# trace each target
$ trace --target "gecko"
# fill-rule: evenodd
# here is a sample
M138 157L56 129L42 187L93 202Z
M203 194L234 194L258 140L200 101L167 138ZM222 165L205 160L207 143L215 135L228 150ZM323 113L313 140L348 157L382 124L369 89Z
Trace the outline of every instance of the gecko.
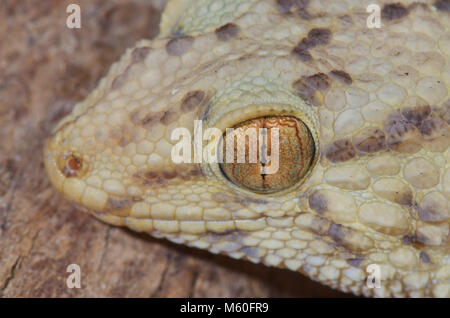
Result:
M53 186L76 205L104 222L214 253L299 272L324 285L356 295L383 297L450 297L450 210L450 129L450 2L446 0L425 1L351 0L170 0L163 14L158 38L140 40L116 62L94 90L57 124L45 144L44 159L46 170ZM253 128L263 129L270 136L278 136L277 153L271 161L279 164L275 172L265 173L268 163L260 158L255 162L244 162L204 160L175 162L172 155L179 142L173 135L181 127L188 138L212 128L220 134L199 141L213 155L239 150L227 136L230 127L244 140L245 158L249 157L251 146L246 140ZM368 20L373 12L378 13L379 25L373 28ZM196 149L190 145L181 149L188 153ZM369 5L375 5L375 11L368 12ZM259 135L257 145L264 144Z

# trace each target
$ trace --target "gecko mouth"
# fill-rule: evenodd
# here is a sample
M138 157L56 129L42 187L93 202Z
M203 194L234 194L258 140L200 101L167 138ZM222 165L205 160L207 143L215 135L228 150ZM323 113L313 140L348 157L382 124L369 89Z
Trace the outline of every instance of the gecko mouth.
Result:
M224 142L218 146L223 148L224 162L220 164L221 171L230 181L237 185L258 193L272 193L287 189L299 183L306 174L312 167L315 150L314 140L307 126L298 118L291 116L266 116L245 121L234 126L232 130L227 130L223 137Z

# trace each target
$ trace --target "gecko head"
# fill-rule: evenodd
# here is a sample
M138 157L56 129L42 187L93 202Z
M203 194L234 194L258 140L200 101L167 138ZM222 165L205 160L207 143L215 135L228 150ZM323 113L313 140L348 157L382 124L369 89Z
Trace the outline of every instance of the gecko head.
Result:
M280 58L275 56L263 58L257 55L243 52L240 56L227 59L205 55L205 46L216 44L226 47L226 43L217 42L217 32L195 37L185 36L141 42L127 52L110 70L86 100L76 105L72 113L60 122L45 145L44 155L46 168L53 185L67 197L99 215L108 216L107 222L124 225L132 218L158 221L158 227L153 223L144 227L147 231L152 227L163 232L172 231L167 222L182 219L188 221L217 221L223 216L206 216L216 209L227 215L245 208L270 212L276 205L265 204L272 199L278 202L295 199L299 188L312 172L319 155L317 123L310 106L298 96L281 74L272 74L272 67ZM195 121L201 121L203 130L216 129L220 138L210 139L201 137L200 143L206 148L212 144L215 154L223 152L223 160L198 162L194 158ZM178 127L187 130L188 147L182 146L183 153L190 152L189 162L176 162L173 158L179 143L185 141L173 137L173 133Z

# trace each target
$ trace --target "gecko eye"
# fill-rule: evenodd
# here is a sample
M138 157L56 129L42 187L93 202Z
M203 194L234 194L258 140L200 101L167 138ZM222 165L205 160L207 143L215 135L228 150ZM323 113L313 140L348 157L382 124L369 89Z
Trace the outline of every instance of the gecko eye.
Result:
M223 144L218 146L223 148L223 162L220 166L222 172L232 183L256 192L269 193L280 191L288 188L298 183L310 169L313 162L315 149L313 138L307 126L299 119L289 116L269 116L248 120L238 124L231 129L227 129L223 136Z

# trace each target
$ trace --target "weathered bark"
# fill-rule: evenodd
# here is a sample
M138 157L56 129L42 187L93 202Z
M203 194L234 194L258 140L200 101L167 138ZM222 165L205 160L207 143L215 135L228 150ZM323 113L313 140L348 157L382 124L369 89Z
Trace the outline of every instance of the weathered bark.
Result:
M82 14L82 29L70 29L66 27L66 6L74 1L48 0L38 2L30 0L2 0L0 7L0 137L0 297L100 297L107 296L130 297L247 296L346 296L311 281L300 274L235 260L180 246L106 225L77 210L53 190L45 174L42 158L43 141L57 121L71 110L76 102L83 99L115 60L138 39L156 36L163 1L78 0ZM67 266L74 263L81 267L81 289L66 288Z

